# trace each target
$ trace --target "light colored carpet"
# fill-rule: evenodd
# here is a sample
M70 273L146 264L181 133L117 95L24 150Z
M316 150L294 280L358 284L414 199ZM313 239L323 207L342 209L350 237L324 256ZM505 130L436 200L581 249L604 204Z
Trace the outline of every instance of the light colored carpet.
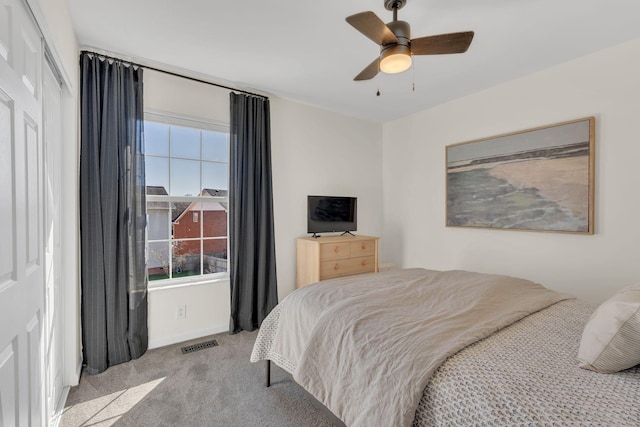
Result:
M276 427L295 426L332 426L340 424L292 380L288 374L272 364L272 387L264 387L264 363L249 363L250 354L257 334L256 330L235 335L222 334L151 350L137 360L114 366L101 374L91 376L83 373L79 385L71 389L59 427L100 426L270 426ZM180 347L211 339L217 340L218 346L183 355Z

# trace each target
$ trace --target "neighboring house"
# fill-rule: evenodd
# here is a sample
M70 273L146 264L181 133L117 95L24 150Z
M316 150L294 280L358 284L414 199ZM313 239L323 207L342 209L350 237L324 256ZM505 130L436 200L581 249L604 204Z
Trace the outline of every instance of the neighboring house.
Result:
M187 239L200 239L202 229L202 255L204 259L205 274L220 271L226 271L227 247L227 239L218 237L227 237L228 203L223 201L213 200L192 202L173 219L174 257L183 263L187 263L190 257L197 256L201 253L200 240L183 240ZM202 189L201 196L228 197L228 190Z
M227 232L228 202L213 200L202 202L187 202L153 201L147 202L148 233L149 244L147 262L149 276L168 275L169 261L169 247L168 242L173 241L173 267L174 273L188 270L199 270L200 256L204 257L204 273L227 271ZM202 189L201 196L227 197L229 191L212 189ZM167 190L161 186L147 186L147 195L162 196L168 196Z

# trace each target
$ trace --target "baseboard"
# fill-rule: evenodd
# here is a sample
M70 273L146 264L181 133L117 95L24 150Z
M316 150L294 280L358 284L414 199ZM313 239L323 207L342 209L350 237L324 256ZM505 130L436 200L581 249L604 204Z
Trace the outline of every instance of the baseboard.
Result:
M213 327L192 331L185 332L185 333L173 336L154 339L150 338L148 348L152 349L178 343L211 335L228 331L228 323L223 325L217 325Z
M83 361L81 357L75 369L70 373L67 372L63 377L63 383L65 387L73 387L78 385L82 371L83 365Z
M65 407L69 392L71 387L67 386L64 386L59 400L56 404L56 407L53 414L49 414L51 415L50 423L50 427L58 427Z

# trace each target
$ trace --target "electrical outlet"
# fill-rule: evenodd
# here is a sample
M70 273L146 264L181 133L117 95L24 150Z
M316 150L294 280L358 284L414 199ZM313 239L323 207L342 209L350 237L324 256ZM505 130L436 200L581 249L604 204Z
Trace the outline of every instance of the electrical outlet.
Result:
M178 305L176 309L176 319L179 320L186 319L186 304L181 304L183 305Z

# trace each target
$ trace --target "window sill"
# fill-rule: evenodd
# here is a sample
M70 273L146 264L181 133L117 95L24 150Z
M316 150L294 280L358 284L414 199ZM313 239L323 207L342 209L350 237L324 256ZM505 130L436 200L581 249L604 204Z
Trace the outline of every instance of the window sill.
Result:
M220 273L207 277L201 276L176 279L167 279L160 281L155 281L149 282L148 288L148 292L159 290L177 289L178 288L214 284L220 282L228 282L230 277L228 273Z

